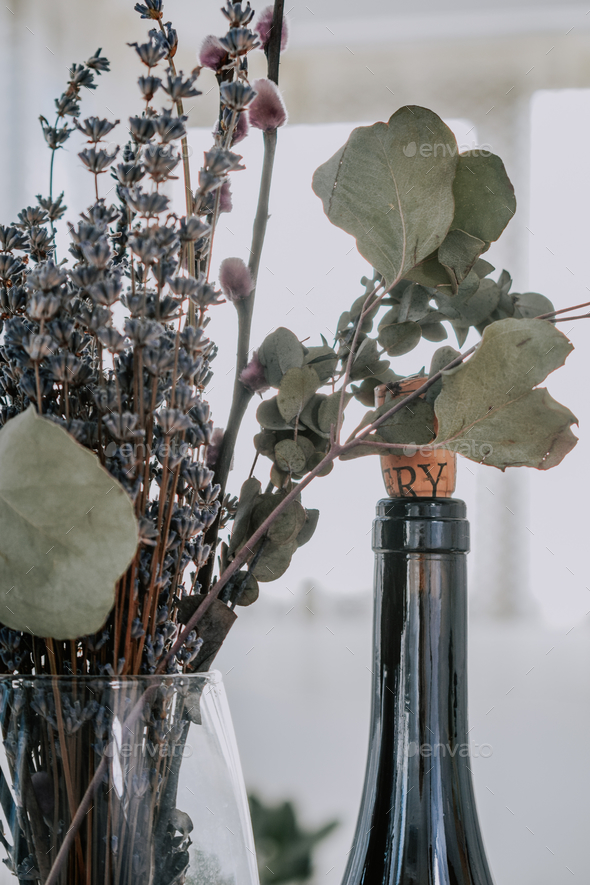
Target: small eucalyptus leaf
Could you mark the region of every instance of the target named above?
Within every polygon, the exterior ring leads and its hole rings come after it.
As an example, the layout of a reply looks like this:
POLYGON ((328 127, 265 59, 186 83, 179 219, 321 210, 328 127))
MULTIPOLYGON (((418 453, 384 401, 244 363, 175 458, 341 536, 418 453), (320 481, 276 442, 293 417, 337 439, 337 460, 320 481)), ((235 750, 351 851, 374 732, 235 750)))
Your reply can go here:
MULTIPOLYGON (((351 369, 350 378, 351 381, 359 381, 376 374, 383 369, 383 361, 379 361, 378 346, 376 339, 366 337, 361 343, 355 355, 351 369)), ((385 362, 385 368, 390 367, 385 362)))
POLYGON ((421 324, 422 332, 422 337, 427 340, 433 342, 439 342, 447 339, 448 334, 446 329, 442 323, 429 323, 427 324, 421 324))
POLYGON ((390 357, 400 356, 409 352, 415 348, 420 341, 422 334, 422 330, 419 324, 415 322, 403 322, 388 326, 382 327, 379 332, 378 340, 380 345, 385 348, 390 357))
MULTIPOLYGON (((460 352, 449 346, 445 346, 437 349, 433 355, 430 366, 429 377, 430 378, 443 369, 459 356, 460 352)), ((427 391, 425 395, 426 401, 433 405, 435 400, 442 390, 442 378, 440 378, 427 391)))
POLYGON ((461 313, 461 319, 465 325, 477 325, 492 314, 498 305, 500 297, 500 290, 497 284, 491 279, 483 279, 474 293, 457 301, 457 306, 461 313))
POLYGON ((479 258, 474 264, 473 269, 481 279, 487 276, 495 270, 495 267, 489 262, 483 258, 479 258))
POLYGON ((25 412, 9 420, 0 432, 0 582, 3 589, 0 621, 12 629, 57 639, 74 639, 98 631, 103 625, 115 601, 115 584, 133 558, 138 544, 138 529, 132 502, 117 481, 109 475, 92 452, 78 444, 68 433, 51 420, 39 416, 32 405, 25 412))
POLYGON ((297 546, 300 547, 309 542, 316 530, 320 513, 318 509, 308 509, 305 511, 306 519, 296 538, 297 546))
POLYGON ((232 579, 232 584, 234 588, 234 592, 239 595, 236 596, 236 605, 243 606, 248 606, 256 602, 259 597, 259 585, 254 575, 245 571, 238 571, 232 579))
POLYGON ((515 301, 514 317, 531 318, 553 312, 555 308, 550 300, 541 294, 532 292, 514 295, 515 301))
POLYGON ((456 321, 451 321, 457 340, 459 347, 462 347, 466 340, 469 334, 470 326, 456 321))
POLYGON ((322 384, 332 378, 336 369, 338 361, 338 357, 333 348, 326 344, 321 346, 313 347, 309 348, 305 358, 305 365, 311 366, 316 372, 322 384))
MULTIPOLYGON (((435 418, 432 406, 420 397, 411 401, 377 428, 378 436, 388 443, 425 445, 431 442, 435 437, 434 426, 435 418)), ((405 399, 405 394, 383 403, 373 414, 370 423, 383 415, 395 405, 405 399)))
POLYGON ((327 399, 327 395, 323 394, 315 394, 308 402, 301 413, 300 420, 308 429, 325 438, 329 438, 329 434, 326 434, 321 431, 318 424, 318 414, 321 404, 327 399))
MULTIPOLYGON (((342 393, 339 391, 330 395, 321 403, 318 413, 318 425, 322 431, 329 434, 331 427, 336 428, 339 410, 342 397, 342 393)), ((352 398, 352 393, 347 392, 344 395, 343 408, 344 410, 352 398)))
MULTIPOLYGON (((321 452, 316 452, 309 460, 307 466, 308 472, 314 469, 324 460, 325 454, 321 452)), ((333 461, 329 461, 321 471, 316 474, 319 477, 325 477, 332 471, 334 466, 333 461)))
POLYGON ((407 288, 402 297, 399 307, 399 313, 396 322, 400 323, 408 321, 418 321, 428 314, 430 307, 430 301, 433 294, 428 289, 415 283, 407 288))
POLYGON ((284 375, 289 369, 302 366, 304 361, 304 349, 294 333, 285 328, 280 327, 268 335, 261 344, 258 353, 258 357, 264 369, 267 382, 271 387, 278 388, 284 375))
POLYGON ((274 452, 275 460, 278 467, 282 472, 289 473, 302 473, 305 469, 307 458, 303 449, 293 439, 286 439, 277 443, 274 452))
POLYGON ((259 582, 270 582, 276 580, 282 576, 288 569, 293 555, 298 546, 296 541, 285 544, 277 545, 267 541, 260 557, 256 565, 252 570, 252 573, 259 582))
POLYGON ((448 272, 454 293, 458 290, 459 285, 467 276, 482 252, 486 249, 486 242, 462 230, 454 229, 448 233, 438 251, 438 259, 448 272))
POLYGON ((277 399, 278 410, 285 421, 289 423, 300 416, 305 406, 314 395, 320 385, 320 380, 315 369, 309 366, 304 366, 300 368, 295 367, 288 370, 282 378, 277 399))
POLYGON ((276 396, 260 403, 256 413, 256 418, 259 424, 266 430, 285 430, 292 429, 291 425, 284 419, 278 407, 278 397, 276 396))
POLYGON ((261 432, 255 435, 253 440, 256 451, 260 454, 272 459, 274 456, 274 450, 277 440, 277 434, 270 430, 262 430, 261 432))

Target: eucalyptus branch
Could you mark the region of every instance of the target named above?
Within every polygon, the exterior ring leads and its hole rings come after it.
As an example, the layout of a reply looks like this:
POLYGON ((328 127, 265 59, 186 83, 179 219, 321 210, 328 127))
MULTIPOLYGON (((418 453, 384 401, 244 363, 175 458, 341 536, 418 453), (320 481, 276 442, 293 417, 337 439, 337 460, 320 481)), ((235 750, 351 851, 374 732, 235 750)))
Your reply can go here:
MULTIPOLYGON (((241 424, 253 395, 240 381, 240 377, 247 364, 250 353, 251 328, 260 263, 268 223, 270 194, 277 142, 277 129, 263 134, 264 153, 257 208, 254 221, 250 257, 248 265, 256 286, 246 299, 236 302, 238 317, 238 330, 236 362, 232 403, 215 470, 215 482, 221 486, 220 499, 224 496, 228 477, 241 424)), ((280 55, 284 0, 275 0, 273 27, 268 49, 268 77, 278 84, 278 72, 280 55)), ((221 511, 206 535, 205 541, 215 550, 220 527, 221 511)), ((206 593, 211 584, 214 564, 214 554, 203 569, 203 584, 206 593)))
POLYGON ((297 484, 293 488, 252 535, 224 571, 191 617, 167 654, 161 659, 156 672, 161 673, 168 663, 187 640, 188 636, 218 596, 225 585, 246 561, 255 545, 267 534, 269 529, 275 521, 325 467, 363 442, 365 436, 375 430, 385 421, 428 390, 442 377, 443 373, 459 365, 477 349, 476 345, 461 354, 427 380, 417 389, 392 406, 389 410, 361 431, 359 435, 343 444, 335 440, 320 463, 297 484))
POLYGON ((367 295, 357 322, 353 338, 348 357, 341 390, 341 394, 335 432, 335 439, 339 441, 344 417, 345 395, 356 353, 356 347, 362 324, 365 317, 376 305, 380 304, 385 295, 399 282, 399 277, 388 289, 383 292, 375 302, 370 302, 382 284, 378 283, 373 290, 367 295))
POLYGON ((576 316, 572 316, 555 318, 550 320, 553 323, 564 322, 568 322, 588 318, 590 318, 590 313, 586 313, 588 314, 584 314, 576 316))

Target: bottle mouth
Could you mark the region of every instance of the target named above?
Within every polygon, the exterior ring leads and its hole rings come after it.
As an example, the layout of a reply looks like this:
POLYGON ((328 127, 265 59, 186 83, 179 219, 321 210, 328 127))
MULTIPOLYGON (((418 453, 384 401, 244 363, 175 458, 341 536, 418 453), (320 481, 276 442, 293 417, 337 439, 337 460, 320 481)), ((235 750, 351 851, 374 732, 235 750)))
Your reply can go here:
POLYGON ((379 501, 377 505, 377 516, 373 525, 373 548, 374 552, 425 553, 467 553, 470 548, 469 524, 466 518, 466 506, 462 500, 451 498, 417 498, 390 498, 379 501))

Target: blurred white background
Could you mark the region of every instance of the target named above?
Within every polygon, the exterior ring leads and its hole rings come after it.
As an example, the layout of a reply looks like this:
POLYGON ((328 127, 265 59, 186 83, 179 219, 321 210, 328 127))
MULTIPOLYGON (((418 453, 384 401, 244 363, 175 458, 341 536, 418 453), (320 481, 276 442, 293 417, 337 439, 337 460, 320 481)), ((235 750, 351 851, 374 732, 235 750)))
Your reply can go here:
MULTIPOLYGON (((329 224, 309 186, 313 170, 339 147, 355 125, 386 118, 404 103, 428 105, 451 125, 461 146, 484 143, 503 157, 519 201, 518 214, 489 256, 499 272, 504 266, 513 274, 515 291, 540 290, 559 307, 590 300, 587 259, 590 230, 590 15, 585 7, 538 0, 486 3, 473 0, 389 0, 299 0, 287 5, 292 37, 281 67, 281 83, 292 121, 280 134, 269 231, 258 288, 254 344, 275 326, 288 325, 302 338, 329 337, 339 314, 360 292, 358 279, 367 269, 350 238, 329 224)), ((503 473, 461 461, 457 494, 467 501, 472 525, 470 677, 471 717, 477 799, 490 862, 498 885, 556 885, 590 878, 586 847, 590 782, 587 747, 590 724, 590 577, 587 567, 590 327, 583 322, 561 327, 577 347, 564 368, 548 382, 551 392, 579 416, 581 442, 561 466, 547 473, 523 470, 503 473), (492 756, 477 756, 476 744, 491 746, 492 756)), ((375 502, 384 494, 376 459, 343 464, 307 490, 305 502, 322 510, 319 531, 280 582, 265 586, 262 600, 241 615, 217 661, 226 681, 248 785, 269 800, 296 799, 304 821, 314 826, 336 816, 342 823, 320 852, 315 882, 338 883, 349 849, 363 780, 369 709, 372 559, 370 534, 375 502)), ((3 222, 47 189, 48 159, 36 117, 50 114, 72 62, 86 59, 101 44, 114 69, 85 100, 84 113, 123 119, 141 108, 134 82, 140 67, 127 42, 141 39, 147 29, 128 0, 9 0, 0 11, 0 74, 3 83, 0 196, 3 222)), ((214 265, 227 255, 247 256, 261 156, 261 140, 257 131, 239 146, 248 170, 233 176, 234 211, 224 217, 216 240, 214 265)), ((166 13, 180 32, 179 66, 190 71, 203 36, 225 31, 217 0, 167 0, 166 13)), ((232 380, 235 323, 231 305, 219 308, 209 329, 222 348, 209 396, 218 426, 224 426, 232 380)), ((216 113, 215 79, 204 71, 190 116, 194 168, 198 168, 216 113)), ((70 220, 92 197, 92 178, 80 167, 66 168, 64 151, 57 161, 57 189, 65 188, 70 220)), ((248 416, 231 480, 235 494, 250 467, 255 419, 248 416)), ((398 362, 402 373, 420 370, 436 346, 426 344, 398 362)), ((258 54, 252 74, 264 74, 263 56, 258 54)), ((69 159, 80 149, 72 138, 69 159)), ((264 479, 268 463, 256 471, 264 479)))

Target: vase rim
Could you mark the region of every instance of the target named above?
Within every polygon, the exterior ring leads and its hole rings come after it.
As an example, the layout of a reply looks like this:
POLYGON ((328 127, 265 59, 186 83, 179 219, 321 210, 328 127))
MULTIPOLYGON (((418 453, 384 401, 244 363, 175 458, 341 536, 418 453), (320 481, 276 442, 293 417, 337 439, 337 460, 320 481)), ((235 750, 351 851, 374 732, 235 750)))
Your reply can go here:
POLYGON ((219 670, 214 669, 196 673, 158 674, 139 674, 117 675, 112 676, 87 674, 81 675, 57 674, 0 674, 0 681, 17 681, 28 680, 38 682, 44 681, 49 682, 56 680, 60 682, 103 682, 108 683, 112 686, 118 683, 127 684, 141 682, 155 683, 160 682, 196 681, 200 679, 214 685, 222 682, 222 675, 219 670))

